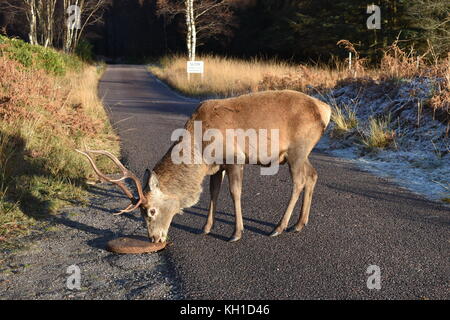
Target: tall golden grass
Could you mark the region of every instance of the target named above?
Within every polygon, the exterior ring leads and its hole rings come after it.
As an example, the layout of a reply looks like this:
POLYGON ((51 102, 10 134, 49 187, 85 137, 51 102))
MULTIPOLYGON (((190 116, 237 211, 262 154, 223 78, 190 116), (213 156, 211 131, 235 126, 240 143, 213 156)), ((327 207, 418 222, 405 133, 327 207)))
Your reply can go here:
POLYGON ((266 75, 271 73, 283 75, 295 72, 296 68, 284 62, 270 61, 265 61, 254 59, 246 61, 210 55, 202 56, 197 59, 205 61, 205 72, 203 80, 199 75, 193 74, 189 82, 186 72, 186 57, 179 55, 173 55, 161 59, 160 65, 155 65, 150 67, 150 71, 176 89, 185 94, 193 96, 207 96, 211 95, 226 96, 232 96, 257 90, 261 81, 266 75))
POLYGON ((189 81, 186 71, 186 57, 178 55, 174 55, 163 58, 158 65, 153 65, 148 68, 151 72, 174 88, 183 93, 192 96, 216 96, 225 97, 263 90, 288 89, 306 91, 311 87, 330 87, 335 85, 338 80, 348 76, 348 72, 343 64, 338 63, 333 67, 318 64, 311 66, 290 64, 286 62, 271 60, 267 61, 258 59, 244 60, 208 55, 197 58, 205 62, 205 71, 203 79, 200 75, 191 75, 189 81))

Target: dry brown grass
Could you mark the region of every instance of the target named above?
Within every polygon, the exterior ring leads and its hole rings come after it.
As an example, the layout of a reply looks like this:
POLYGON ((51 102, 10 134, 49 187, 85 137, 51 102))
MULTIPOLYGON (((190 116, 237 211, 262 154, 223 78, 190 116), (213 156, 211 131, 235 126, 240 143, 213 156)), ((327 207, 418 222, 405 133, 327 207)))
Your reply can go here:
POLYGON ((337 84, 339 80, 343 79, 349 76, 348 70, 342 67, 334 68, 323 65, 324 66, 312 66, 300 65, 294 68, 294 71, 287 74, 278 74, 274 72, 270 73, 264 75, 257 88, 259 91, 266 90, 270 90, 291 89, 307 93, 312 91, 321 90, 329 88, 333 88, 337 84))
POLYGON ((425 64, 425 55, 415 55, 413 50, 407 52, 401 49, 396 42, 394 44, 388 47, 385 51, 382 59, 380 65, 379 79, 384 80, 388 79, 392 79, 411 78, 415 76, 422 76, 424 70, 425 64))
POLYGON ((67 134, 73 134, 79 131, 88 134, 96 134, 101 126, 99 120, 101 103, 96 96, 96 90, 92 90, 92 86, 96 87, 98 76, 94 67, 88 67, 79 74, 68 74, 63 78, 54 78, 41 70, 25 72, 18 63, 0 56, 0 73, 2 77, 0 81, 0 119, 6 123, 12 123, 18 121, 32 121, 37 126, 48 126, 59 132, 63 131, 67 134))
POLYGON ((440 63, 435 67, 436 71, 436 76, 443 80, 438 83, 437 87, 432 96, 429 104, 437 118, 446 122, 450 125, 450 53, 448 53, 448 57, 440 63))

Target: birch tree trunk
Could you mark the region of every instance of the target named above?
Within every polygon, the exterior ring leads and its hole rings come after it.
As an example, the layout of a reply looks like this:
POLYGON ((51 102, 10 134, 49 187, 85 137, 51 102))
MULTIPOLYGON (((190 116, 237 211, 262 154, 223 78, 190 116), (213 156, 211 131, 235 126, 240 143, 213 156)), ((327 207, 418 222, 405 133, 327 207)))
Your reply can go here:
POLYGON ((226 0, 156 0, 157 10, 156 12, 158 16, 163 16, 171 20, 180 15, 184 15, 186 27, 186 45, 188 58, 191 62, 196 60, 196 52, 197 46, 202 46, 202 40, 210 36, 222 34, 225 35, 230 33, 231 26, 234 25, 233 12, 234 1, 226 0))
POLYGON ((24 9, 28 24, 29 30, 28 35, 30 44, 34 45, 39 44, 46 47, 53 44, 54 37, 55 13, 56 7, 58 0, 21 0, 24 5, 24 9))
POLYGON ((45 16, 42 21, 43 25, 43 33, 44 31, 43 38, 43 45, 46 47, 51 46, 53 45, 54 37, 54 19, 55 11, 57 0, 47 0, 43 11, 45 16))
POLYGON ((102 9, 109 5, 110 1, 108 0, 90 0, 92 1, 84 0, 64 0, 63 4, 65 13, 70 18, 65 20, 65 24, 63 27, 64 32, 63 37, 63 50, 67 52, 74 52, 76 49, 80 41, 86 27, 94 23, 101 21, 102 15, 102 9), (76 15, 74 11, 68 10, 72 6, 77 7, 77 13, 79 16, 78 24, 75 26, 71 24, 70 16, 76 15))
POLYGON ((189 60, 191 61, 192 53, 192 33, 191 14, 191 0, 185 0, 186 11, 185 15, 186 19, 186 28, 187 26, 186 42, 189 60))
POLYGON ((185 10, 186 22, 187 31, 186 38, 186 42, 189 60, 194 62, 196 55, 196 27, 195 23, 194 4, 194 0, 185 0, 185 4, 186 8, 185 10))
POLYGON ((189 0, 191 1, 190 12, 191 20, 190 18, 191 24, 191 55, 190 59, 191 61, 195 61, 196 57, 196 50, 197 42, 196 40, 197 36, 194 9, 194 0, 189 0))
POLYGON ((27 14, 27 18, 29 25, 29 35, 28 33, 30 45, 31 44, 38 44, 37 35, 37 9, 36 0, 25 0, 25 2, 28 7, 27 14))
MULTIPOLYGON (((64 27, 63 44, 63 50, 66 52, 72 52, 76 47, 75 40, 77 37, 78 29, 73 25, 73 21, 68 19, 63 19, 64 23, 65 23, 64 27)), ((80 15, 82 11, 84 4, 84 0, 75 0, 72 4, 70 0, 64 0, 63 4, 64 14, 68 16, 75 13, 70 11, 69 10, 70 6, 77 6, 80 10, 80 15)))

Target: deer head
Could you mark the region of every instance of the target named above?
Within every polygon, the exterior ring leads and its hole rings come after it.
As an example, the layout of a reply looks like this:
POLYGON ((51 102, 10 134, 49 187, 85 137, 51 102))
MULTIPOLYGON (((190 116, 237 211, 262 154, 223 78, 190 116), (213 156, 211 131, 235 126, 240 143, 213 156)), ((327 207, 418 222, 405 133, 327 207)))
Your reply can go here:
POLYGON ((147 226, 148 237, 154 242, 162 242, 166 241, 168 231, 171 222, 175 214, 181 211, 179 202, 176 198, 164 194, 160 189, 158 179, 155 173, 150 174, 150 171, 147 169, 144 176, 144 188, 134 173, 130 171, 113 155, 107 151, 99 150, 87 150, 83 151, 77 150, 76 151, 86 156, 96 174, 103 180, 117 185, 125 194, 130 199, 131 204, 126 208, 113 215, 119 215, 127 212, 131 212, 139 208, 147 226), (112 179, 108 177, 98 169, 93 158, 88 154, 98 154, 106 156, 112 160, 122 172, 122 176, 118 179, 112 179), (127 178, 133 181, 137 189, 138 197, 137 199, 123 182, 127 178))

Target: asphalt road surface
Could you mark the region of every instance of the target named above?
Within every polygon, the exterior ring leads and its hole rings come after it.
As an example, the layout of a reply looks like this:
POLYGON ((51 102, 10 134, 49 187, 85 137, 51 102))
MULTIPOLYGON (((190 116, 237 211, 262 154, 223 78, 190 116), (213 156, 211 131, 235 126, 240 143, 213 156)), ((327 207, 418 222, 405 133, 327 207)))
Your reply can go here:
MULTIPOLYGON (((387 180, 362 171, 344 160, 314 150, 310 158, 320 176, 314 194, 309 223, 300 233, 287 232, 276 238, 267 237, 283 214, 289 199, 291 184, 287 166, 283 166, 276 176, 261 176, 257 166, 245 166, 242 201, 245 229, 242 240, 234 244, 226 242, 234 230, 233 208, 226 178, 220 194, 215 226, 210 235, 201 235, 201 229, 206 219, 209 197, 208 184, 210 179, 205 179, 203 193, 199 203, 174 218, 169 234, 172 245, 161 253, 173 278, 186 298, 229 299, 449 299, 449 209, 401 188, 387 180), (381 289, 369 289, 367 285, 368 278, 375 273, 366 273, 371 264, 380 268, 381 289)), ((109 66, 100 84, 100 92, 111 111, 111 119, 122 140, 123 158, 128 167, 141 176, 146 168, 152 168, 171 145, 170 137, 173 130, 182 127, 199 102, 181 97, 148 73, 144 66, 114 65, 109 66)), ((300 200, 291 219, 291 226, 299 215, 300 200)))

